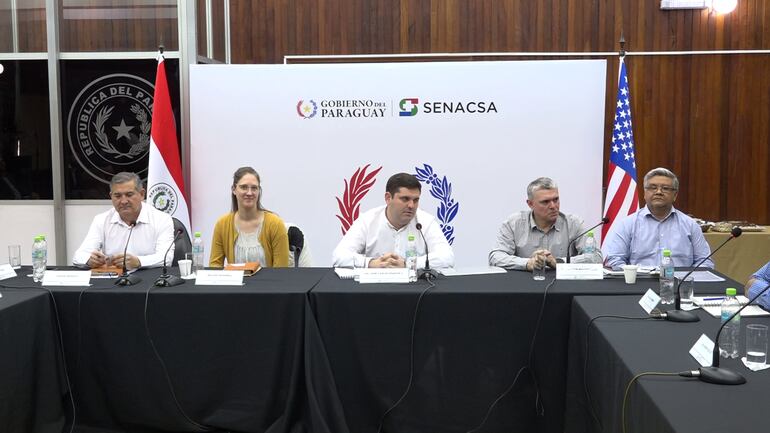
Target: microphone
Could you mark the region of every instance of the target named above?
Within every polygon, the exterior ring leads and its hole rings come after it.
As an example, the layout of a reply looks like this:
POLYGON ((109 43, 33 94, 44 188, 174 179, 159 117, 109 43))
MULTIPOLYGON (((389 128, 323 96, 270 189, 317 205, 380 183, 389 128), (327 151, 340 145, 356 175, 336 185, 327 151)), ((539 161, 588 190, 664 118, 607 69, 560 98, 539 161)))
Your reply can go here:
POLYGON ((719 351, 719 337, 725 325, 728 323, 745 308, 750 305, 770 288, 769 284, 733 314, 721 325, 716 335, 715 344, 712 357, 712 365, 709 367, 702 367, 695 371, 691 371, 692 376, 697 377, 704 382, 723 385, 738 385, 743 384, 747 381, 743 376, 731 370, 719 367, 720 356, 719 351))
POLYGON ((170 250, 175 246, 175 242, 183 232, 183 229, 178 229, 172 242, 165 254, 163 264, 162 273, 156 280, 154 284, 155 287, 170 287, 180 285, 186 283, 183 279, 174 275, 168 274, 167 269, 167 256, 170 250))
POLYGON ((676 322, 696 322, 700 320, 696 314, 690 311, 685 311, 681 310, 681 295, 680 288, 683 282, 701 265, 712 256, 728 242, 733 239, 739 237, 742 233, 742 229, 736 226, 732 228, 731 235, 723 243, 702 260, 682 278, 679 281, 676 288, 675 297, 675 309, 664 313, 665 320, 676 322))
POLYGON ((429 251, 427 242, 425 237, 422 231, 422 227, 421 223, 417 222, 416 224, 416 228, 421 235, 424 242, 426 255, 425 265, 424 269, 418 270, 417 273, 417 279, 423 279, 430 280, 438 278, 438 273, 434 270, 430 268, 429 261, 429 251))
POLYGON ((571 255, 570 253, 572 244, 592 230, 601 225, 606 224, 610 222, 609 218, 605 216, 600 222, 589 229, 583 232, 577 236, 571 241, 569 243, 567 248, 566 263, 570 263, 571 255))
POLYGON ((122 269, 123 269, 123 275, 115 281, 114 285, 121 286, 129 286, 137 284, 142 281, 139 277, 133 274, 127 274, 126 262, 127 258, 126 256, 129 243, 132 232, 136 225, 136 222, 130 224, 129 235, 124 249, 122 269))

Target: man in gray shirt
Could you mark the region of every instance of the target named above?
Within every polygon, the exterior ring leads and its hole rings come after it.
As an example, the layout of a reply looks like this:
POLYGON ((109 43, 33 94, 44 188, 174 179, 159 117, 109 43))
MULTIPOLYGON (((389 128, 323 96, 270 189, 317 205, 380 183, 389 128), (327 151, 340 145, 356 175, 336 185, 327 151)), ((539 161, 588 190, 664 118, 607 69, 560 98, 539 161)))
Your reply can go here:
MULTIPOLYGON (((489 254, 489 264, 511 270, 528 270, 545 265, 555 268, 557 262, 563 262, 566 256, 568 244, 584 231, 583 220, 575 215, 560 213, 558 186, 551 178, 541 177, 531 182, 527 188, 527 203, 530 210, 517 212, 508 217, 500 227, 495 248, 489 254)), ((601 263, 601 256, 597 249, 593 254, 583 254, 585 236, 577 240, 572 246, 570 253, 572 263, 601 263)))

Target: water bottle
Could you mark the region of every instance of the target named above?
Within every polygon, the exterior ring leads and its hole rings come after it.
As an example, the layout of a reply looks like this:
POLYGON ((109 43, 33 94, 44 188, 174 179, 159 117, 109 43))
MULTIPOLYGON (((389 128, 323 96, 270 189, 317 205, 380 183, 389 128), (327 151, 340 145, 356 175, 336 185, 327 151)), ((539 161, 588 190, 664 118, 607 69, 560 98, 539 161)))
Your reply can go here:
MULTIPOLYGON (((728 323, 724 327, 720 335, 719 342, 719 347, 720 355, 725 358, 737 358, 739 354, 740 314, 738 314, 728 323)), ((721 322, 723 323, 737 311, 741 307, 739 302, 736 297, 737 292, 735 288, 727 288, 725 298, 721 305, 721 322)))
POLYGON ((45 271, 47 263, 47 244, 43 235, 39 235, 34 238, 32 249, 33 282, 38 282, 42 281, 45 271))
POLYGON ((417 252, 415 236, 413 234, 409 234, 407 238, 407 247, 405 256, 405 260, 406 268, 409 269, 410 275, 410 281, 414 282, 417 280, 416 275, 417 267, 416 269, 417 261, 417 252))
POLYGON ((204 246, 203 241, 201 237, 201 232, 198 231, 194 233, 194 239, 192 248, 193 258, 193 267, 195 272, 204 269, 204 246))
POLYGON ((674 267, 673 261, 671 258, 671 251, 667 249, 664 249, 660 267, 659 286, 659 293, 662 304, 673 304, 675 299, 675 290, 674 267))
POLYGON ((583 253, 588 259, 588 263, 601 263, 597 255, 596 247, 596 243, 593 231, 589 231, 586 235, 586 239, 584 244, 583 253))

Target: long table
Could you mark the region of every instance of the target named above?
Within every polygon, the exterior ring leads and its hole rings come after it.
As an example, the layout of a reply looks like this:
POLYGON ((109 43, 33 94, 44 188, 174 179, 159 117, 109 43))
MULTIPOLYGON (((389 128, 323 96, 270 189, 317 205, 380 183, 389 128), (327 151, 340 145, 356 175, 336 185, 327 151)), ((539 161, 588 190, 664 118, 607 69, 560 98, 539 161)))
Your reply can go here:
POLYGON ((67 390, 63 374, 54 314, 48 293, 42 290, 18 289, 14 280, 0 281, 0 384, 0 432, 27 433, 50 433, 61 432, 65 419, 63 396, 67 390))
MULTIPOLYGON (((694 323, 677 323, 661 321, 645 321, 605 318, 596 319, 588 329, 590 319, 605 314, 636 316, 644 315, 635 297, 619 296, 615 297, 576 297, 573 305, 570 346, 569 374, 567 393, 567 415, 566 432, 621 432, 622 402, 626 385, 634 375, 644 372, 678 372, 697 369, 699 365, 687 352, 703 332, 713 339, 719 325, 719 320, 702 311, 697 312, 702 321, 694 323), (584 391, 583 371, 587 353, 588 359, 586 379, 588 390, 598 421, 593 421, 584 391), (586 336, 590 331, 589 346, 585 350, 586 336)), ((627 432, 693 433, 767 431, 767 415, 762 409, 770 398, 770 371, 751 372, 737 360, 723 360, 719 364, 738 372, 747 379, 747 383, 739 386, 714 385, 683 377, 641 377, 631 389, 626 411, 627 432)), ((770 318, 744 318, 741 323, 744 330, 747 323, 770 323, 770 318)), ((741 336, 742 354, 745 336, 742 329, 741 336)))
MULTIPOLYGON (((569 347, 572 300, 576 295, 604 295, 633 294, 636 299, 648 288, 657 286, 657 280, 639 279, 636 285, 626 285, 620 278, 601 281, 553 281, 554 273, 549 271, 545 281, 535 281, 525 272, 440 278, 433 288, 423 281, 415 284, 362 284, 338 278, 330 269, 264 269, 240 287, 181 286, 148 290, 160 270, 140 270, 141 284, 131 287, 114 287, 111 280, 92 279, 92 287, 53 289, 60 312, 64 345, 77 411, 76 431, 159 433, 165 431, 221 431, 287 433, 376 433, 383 413, 397 402, 409 383, 411 342, 414 337, 414 374, 410 391, 384 421, 382 432, 466 432, 484 423, 477 432, 517 431, 562 432, 565 409, 568 405, 567 368, 572 352, 569 347), (413 336, 411 332, 416 303, 423 294, 413 336), (532 355, 529 348, 538 329, 532 355), (537 318, 545 304, 539 328, 537 318), (508 389, 520 371, 516 385, 508 389)), ((27 277, 19 277, 17 282, 32 285, 27 277)), ((40 327, 54 329, 53 324, 41 322, 40 327)), ((59 396, 66 390, 60 383, 59 396)))

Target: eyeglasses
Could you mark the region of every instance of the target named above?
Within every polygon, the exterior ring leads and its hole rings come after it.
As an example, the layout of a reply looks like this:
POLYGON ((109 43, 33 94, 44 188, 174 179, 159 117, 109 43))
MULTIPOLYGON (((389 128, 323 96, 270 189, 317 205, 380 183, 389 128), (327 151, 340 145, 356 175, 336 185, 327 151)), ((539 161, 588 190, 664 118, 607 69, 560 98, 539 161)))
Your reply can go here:
POLYGON ((237 186, 239 190, 245 193, 250 191, 252 192, 256 192, 260 190, 260 186, 242 184, 237 186))
POLYGON ((643 187, 645 188, 644 189, 649 192, 655 192, 659 190, 667 194, 675 191, 677 190, 673 187, 669 186, 651 185, 647 185, 643 187))

